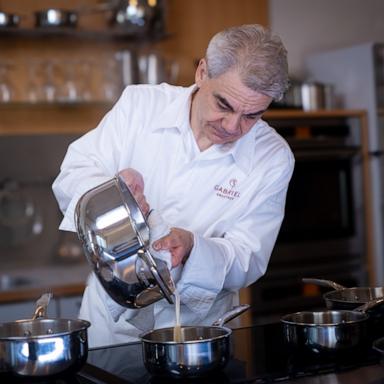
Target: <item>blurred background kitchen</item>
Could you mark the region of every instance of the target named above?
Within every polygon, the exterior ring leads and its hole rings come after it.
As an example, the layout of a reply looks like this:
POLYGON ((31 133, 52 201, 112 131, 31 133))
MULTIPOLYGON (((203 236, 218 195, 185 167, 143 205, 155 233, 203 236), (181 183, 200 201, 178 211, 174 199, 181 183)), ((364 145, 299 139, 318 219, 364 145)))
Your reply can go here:
POLYGON ((51 186, 69 143, 97 125, 127 84, 168 82, 186 86, 194 81, 194 69, 212 35, 227 26, 246 23, 258 23, 268 26, 282 37, 288 51, 292 87, 283 100, 273 105, 265 117, 290 143, 296 155, 297 164, 288 195, 286 217, 266 276, 249 288, 242 291, 242 300, 253 305, 248 321, 263 322, 276 319, 289 311, 322 306, 322 288, 301 282, 302 277, 326 278, 348 286, 383 285, 384 276, 383 247, 383 142, 384 64, 384 3, 380 0, 236 0, 76 0, 1 0, 0 6, 0 321, 30 317, 34 300, 47 288, 53 289, 55 300, 48 310, 51 316, 76 317, 89 268, 75 234, 57 231, 61 216, 51 191, 51 186))

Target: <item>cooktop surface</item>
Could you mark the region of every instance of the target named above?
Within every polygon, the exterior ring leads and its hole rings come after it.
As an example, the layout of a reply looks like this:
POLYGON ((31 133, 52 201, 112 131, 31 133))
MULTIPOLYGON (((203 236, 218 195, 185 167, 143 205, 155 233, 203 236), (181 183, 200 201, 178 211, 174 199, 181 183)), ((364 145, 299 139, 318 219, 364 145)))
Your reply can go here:
MULTIPOLYGON (((332 356, 302 354, 289 350, 284 342, 281 324, 277 323, 232 330, 232 357, 227 366, 223 370, 202 378, 185 380, 154 377, 147 372, 143 364, 142 349, 141 343, 133 343, 104 348, 90 350, 87 363, 79 373, 40 381, 46 384, 65 384, 70 383, 89 384, 94 383, 163 384, 172 382, 179 383, 225 384, 230 383, 272 383, 302 377, 327 373, 347 371, 354 368, 378 363, 380 356, 370 348, 338 357, 332 356)), ((12 380, 12 382, 39 382, 36 378, 32 381, 24 380, 12 380)))
MULTIPOLYGON (((364 350, 341 356, 332 356, 301 354, 288 349, 284 342, 281 324, 277 323, 233 330, 232 339, 232 349, 233 355, 225 369, 204 378, 194 380, 200 383, 268 383, 287 379, 332 372, 338 372, 366 365, 379 363, 379 356, 370 347, 364 350)), ((146 370, 143 364, 142 349, 140 342, 103 349, 90 350, 88 364, 89 373, 93 374, 91 368, 98 369, 119 378, 128 383, 170 383, 170 378, 163 379, 151 376, 146 370)), ((188 382, 195 382, 191 378, 188 382)), ((175 382, 181 382, 175 378, 175 382)), ((95 377, 98 372, 94 372, 95 377)))

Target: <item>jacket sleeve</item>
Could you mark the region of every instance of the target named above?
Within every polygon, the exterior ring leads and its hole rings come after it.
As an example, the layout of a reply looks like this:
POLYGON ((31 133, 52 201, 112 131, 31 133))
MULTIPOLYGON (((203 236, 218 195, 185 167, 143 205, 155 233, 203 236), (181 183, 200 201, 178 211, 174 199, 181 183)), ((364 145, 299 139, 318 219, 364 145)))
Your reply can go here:
POLYGON ((194 247, 184 267, 181 278, 177 285, 183 303, 202 318, 208 313, 219 292, 223 290, 236 291, 253 283, 265 273, 284 215, 285 202, 288 185, 293 171, 294 161, 291 151, 287 150, 288 156, 284 156, 284 161, 272 166, 268 173, 263 186, 254 194, 236 220, 221 237, 207 237, 194 233, 195 242, 194 247))

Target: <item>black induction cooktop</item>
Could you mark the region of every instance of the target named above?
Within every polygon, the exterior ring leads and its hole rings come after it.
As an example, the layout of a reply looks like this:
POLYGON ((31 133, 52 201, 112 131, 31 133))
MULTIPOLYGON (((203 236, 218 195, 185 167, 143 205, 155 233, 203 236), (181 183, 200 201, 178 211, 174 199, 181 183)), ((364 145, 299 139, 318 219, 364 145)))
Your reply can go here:
POLYGON ((335 372, 340 372, 359 367, 378 363, 380 356, 369 347, 365 350, 339 356, 329 355, 311 355, 289 350, 284 342, 281 324, 276 323, 233 330, 231 342, 233 355, 225 369, 212 375, 194 380, 185 380, 153 377, 146 370, 143 363, 141 343, 133 343, 104 348, 90 349, 87 363, 79 373, 45 380, 41 383, 48 384, 60 384, 75 383, 84 384, 101 383, 141 384, 196 383, 202 384, 251 383, 255 384, 279 382, 300 377, 335 372))

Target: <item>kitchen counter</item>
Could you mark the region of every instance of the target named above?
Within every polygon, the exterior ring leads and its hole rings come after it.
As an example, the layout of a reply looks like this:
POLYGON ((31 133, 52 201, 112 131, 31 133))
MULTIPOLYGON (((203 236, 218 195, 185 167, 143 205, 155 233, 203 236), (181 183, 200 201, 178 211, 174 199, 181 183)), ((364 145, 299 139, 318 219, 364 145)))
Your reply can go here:
POLYGON ((59 264, 47 266, 41 266, 34 268, 23 269, 19 268, 13 270, 9 270, 5 273, 0 274, 0 304, 26 301, 31 300, 35 300, 43 293, 49 290, 53 293, 54 297, 73 296, 82 295, 90 268, 87 263, 78 263, 76 264, 59 264))

